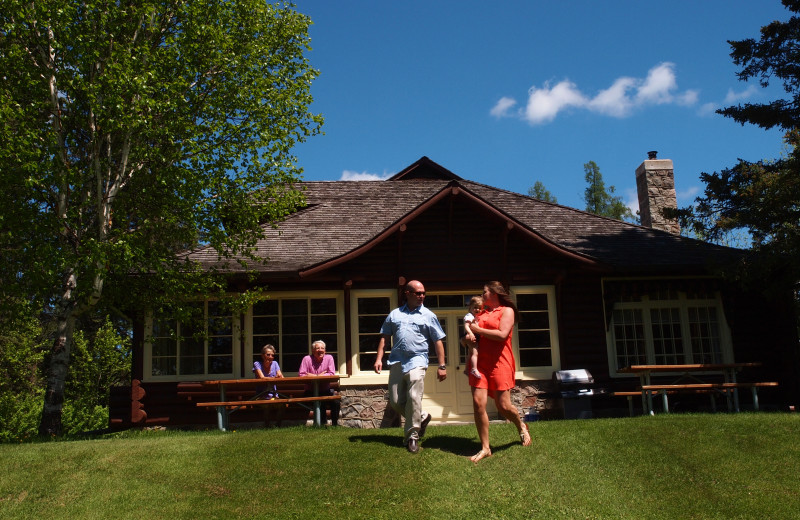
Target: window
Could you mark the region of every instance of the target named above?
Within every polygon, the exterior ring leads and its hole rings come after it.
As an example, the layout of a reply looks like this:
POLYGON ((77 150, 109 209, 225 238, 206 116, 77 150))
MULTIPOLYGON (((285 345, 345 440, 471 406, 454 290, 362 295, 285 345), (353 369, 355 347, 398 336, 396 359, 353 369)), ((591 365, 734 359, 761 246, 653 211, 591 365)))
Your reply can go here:
POLYGON ((254 304, 250 318, 250 326, 245 329, 251 331, 250 340, 252 356, 245 366, 245 373, 252 372, 252 363, 260 357, 261 348, 268 343, 273 345, 277 352, 276 360, 284 373, 298 372, 303 357, 309 354, 312 341, 321 340, 325 342, 327 353, 333 355, 336 363, 339 346, 339 330, 337 310, 339 306, 337 297, 333 295, 325 297, 310 297, 273 295, 269 298, 254 304))
MULTIPOLYGON (((388 290, 379 292, 362 292, 354 294, 355 304, 355 311, 353 319, 357 322, 354 329, 356 333, 358 350, 356 354, 357 365, 354 369, 354 373, 372 371, 377 353, 377 348, 380 338, 380 330, 384 321, 394 306, 393 301, 388 290)), ((385 345, 383 364, 387 361, 391 345, 385 345)))
POLYGON ((726 325, 720 321, 722 310, 720 299, 715 291, 686 292, 653 287, 639 291, 637 295, 629 295, 614 302, 608 334, 610 365, 612 373, 623 367, 638 364, 722 363, 732 359, 729 332, 726 325))
POLYGON ((222 309, 218 302, 209 301, 197 304, 194 309, 199 319, 182 322, 166 319, 152 319, 151 324, 149 357, 145 360, 149 365, 149 376, 156 379, 163 378, 175 379, 184 376, 233 376, 233 346, 234 330, 232 314, 222 309))
POLYGON ((553 370, 558 368, 560 361, 557 332, 555 305, 555 292, 552 286, 513 287, 512 291, 519 313, 515 333, 515 340, 517 348, 519 369, 537 377, 550 377, 553 370))

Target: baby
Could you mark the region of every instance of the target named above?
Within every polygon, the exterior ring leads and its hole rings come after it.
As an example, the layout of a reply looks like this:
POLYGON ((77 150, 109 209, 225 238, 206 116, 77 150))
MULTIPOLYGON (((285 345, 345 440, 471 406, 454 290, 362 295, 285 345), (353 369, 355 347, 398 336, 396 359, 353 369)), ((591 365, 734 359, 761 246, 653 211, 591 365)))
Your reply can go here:
MULTIPOLYGON (((470 360, 468 367, 471 367, 470 374, 477 378, 483 378, 477 369, 478 355, 478 349, 477 345, 478 339, 471 330, 469 324, 473 323, 475 319, 483 310, 483 300, 481 296, 473 296, 470 301, 468 312, 463 319, 465 331, 465 337, 476 345, 470 348, 470 360)), ((465 368, 465 374, 467 371, 467 366, 465 368)))

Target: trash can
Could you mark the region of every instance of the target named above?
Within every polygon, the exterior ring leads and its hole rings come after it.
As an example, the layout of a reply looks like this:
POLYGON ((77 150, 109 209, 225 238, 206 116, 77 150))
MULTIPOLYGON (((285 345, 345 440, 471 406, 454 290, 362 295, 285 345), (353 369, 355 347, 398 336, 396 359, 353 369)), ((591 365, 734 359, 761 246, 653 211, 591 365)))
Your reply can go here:
POLYGON ((553 381, 557 394, 560 394, 563 405, 564 419, 584 419, 592 417, 592 408, 591 399, 595 392, 592 386, 594 382, 592 375, 585 369, 577 369, 573 370, 562 370, 553 372, 553 381))

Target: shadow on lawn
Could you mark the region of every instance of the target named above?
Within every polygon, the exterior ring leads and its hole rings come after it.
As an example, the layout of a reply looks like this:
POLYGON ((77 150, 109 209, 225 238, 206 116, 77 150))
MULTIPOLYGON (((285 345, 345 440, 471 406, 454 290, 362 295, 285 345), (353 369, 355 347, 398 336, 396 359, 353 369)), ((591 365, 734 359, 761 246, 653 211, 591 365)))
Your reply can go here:
MULTIPOLYGON (((460 456, 470 457, 480 450, 480 443, 475 439, 466 439, 462 437, 446 435, 437 435, 423 438, 420 444, 423 449, 434 449, 460 456)), ((402 435, 351 435, 349 438, 350 442, 379 443, 389 446, 403 447, 402 440, 402 435)), ((518 444, 518 442, 512 442, 502 445, 492 445, 492 454, 498 453, 518 444)))

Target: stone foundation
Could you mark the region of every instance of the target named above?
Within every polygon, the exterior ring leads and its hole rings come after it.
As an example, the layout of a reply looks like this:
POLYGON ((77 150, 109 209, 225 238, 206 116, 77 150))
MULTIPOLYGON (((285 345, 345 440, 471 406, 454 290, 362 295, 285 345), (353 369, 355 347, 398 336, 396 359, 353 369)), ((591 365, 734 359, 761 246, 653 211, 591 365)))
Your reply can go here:
MULTIPOLYGON (((388 389, 384 386, 376 386, 366 385, 340 387, 341 403, 340 425, 353 428, 363 428, 367 429, 393 427, 400 426, 402 420, 388 405, 388 389)), ((540 381, 518 381, 516 387, 511 390, 511 399, 521 417, 532 411, 538 412, 542 418, 547 418, 554 414, 557 404, 551 399, 545 398, 545 393, 551 390, 552 382, 545 380, 540 381)))

